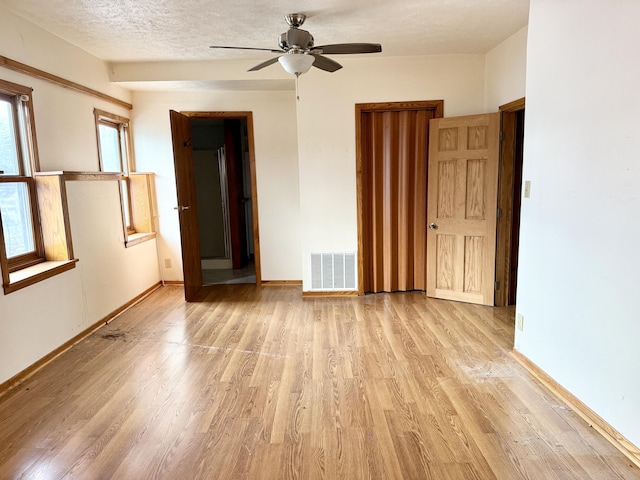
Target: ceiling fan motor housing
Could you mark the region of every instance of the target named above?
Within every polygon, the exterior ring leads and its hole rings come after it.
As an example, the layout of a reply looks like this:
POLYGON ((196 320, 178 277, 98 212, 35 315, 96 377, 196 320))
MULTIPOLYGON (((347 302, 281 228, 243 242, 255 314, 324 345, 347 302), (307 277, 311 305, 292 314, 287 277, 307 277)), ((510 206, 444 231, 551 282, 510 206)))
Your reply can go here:
POLYGON ((308 31, 297 28, 292 28, 281 34, 279 40, 279 44, 280 48, 286 51, 296 47, 300 49, 305 50, 312 48, 314 45, 314 40, 312 35, 308 31))

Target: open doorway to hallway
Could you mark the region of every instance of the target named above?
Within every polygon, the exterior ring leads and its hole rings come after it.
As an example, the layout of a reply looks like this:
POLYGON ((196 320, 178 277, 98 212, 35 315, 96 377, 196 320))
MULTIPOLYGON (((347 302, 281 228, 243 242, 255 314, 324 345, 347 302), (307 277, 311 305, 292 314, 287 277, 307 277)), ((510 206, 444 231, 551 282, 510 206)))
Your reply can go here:
POLYGON ((191 118, 192 141, 200 243, 200 259, 202 267, 202 285, 208 285, 226 283, 256 283, 254 256, 254 243, 252 223, 253 214, 251 198, 252 194, 250 164, 246 119, 210 118, 191 118))
POLYGON ((498 209, 497 247, 496 254, 496 291, 495 306, 515 305, 516 301, 520 220, 522 189, 523 149, 525 113, 525 98, 501 106, 501 152, 498 209))

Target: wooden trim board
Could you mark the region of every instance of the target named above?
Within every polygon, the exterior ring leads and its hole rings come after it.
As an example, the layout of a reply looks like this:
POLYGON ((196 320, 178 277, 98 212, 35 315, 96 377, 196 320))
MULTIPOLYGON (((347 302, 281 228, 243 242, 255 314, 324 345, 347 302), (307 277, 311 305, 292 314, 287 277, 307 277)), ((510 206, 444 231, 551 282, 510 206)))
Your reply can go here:
POLYGON ((117 181, 122 180, 123 174, 118 172, 98 172, 100 171, 92 172, 68 171, 53 171, 51 172, 37 172, 33 175, 36 177, 51 176, 60 176, 65 181, 117 181))
POLYGON ((525 108, 526 102, 525 97, 521 98, 513 101, 502 105, 499 107, 499 111, 504 112, 513 112, 521 110, 525 108))
POLYGON ((359 291, 317 291, 319 292, 313 291, 314 292, 306 291, 308 292, 302 291, 302 298, 325 297, 359 297, 359 291))
POLYGON ((539 367, 520 352, 514 349, 511 353, 512 357, 531 374, 531 376, 553 393, 600 434, 637 466, 640 467, 640 449, 628 440, 601 417, 571 393, 562 386, 539 367))
POLYGON ((263 280, 261 283, 262 286, 300 286, 303 284, 302 280, 263 280))
POLYGON ((149 288, 103 318, 78 334, 57 348, 11 378, 0 384, 0 397, 23 382, 28 378, 74 345, 88 336, 103 326, 106 325, 119 315, 141 301, 163 285, 159 282, 149 288))
POLYGON ((3 56, 0 56, 0 66, 39 79, 43 80, 74 91, 92 96, 130 110, 133 108, 132 104, 90 88, 49 73, 3 56))
POLYGON ((70 259, 61 261, 41 262, 24 269, 13 272, 9 274, 9 283, 4 283, 3 286, 5 295, 9 294, 21 289, 35 284, 52 277, 75 268, 75 264, 80 260, 76 259, 70 259))

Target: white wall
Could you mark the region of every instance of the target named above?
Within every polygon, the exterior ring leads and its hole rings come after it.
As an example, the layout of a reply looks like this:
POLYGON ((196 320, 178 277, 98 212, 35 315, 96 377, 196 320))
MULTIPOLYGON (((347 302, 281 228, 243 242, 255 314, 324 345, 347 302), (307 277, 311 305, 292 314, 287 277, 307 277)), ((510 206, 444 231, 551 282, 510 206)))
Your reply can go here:
POLYGON ((640 2, 613 0, 606 2, 575 0, 532 0, 528 39, 524 179, 531 181, 531 199, 523 199, 517 309, 525 318, 523 332, 516 332, 515 347, 576 396, 636 445, 640 445, 640 325, 636 299, 640 290, 638 242, 640 236, 640 165, 639 160, 640 64, 636 61, 640 35, 636 20, 640 17, 640 2))
POLYGON ((136 158, 139 171, 155 171, 160 235, 159 247, 164 280, 183 280, 178 213, 173 209, 177 205, 174 167, 169 117, 169 110, 184 111, 253 111, 255 156, 257 184, 262 280, 297 280, 301 279, 300 256, 300 231, 295 104, 294 93, 290 91, 254 92, 200 91, 136 92, 134 97, 135 108, 133 112, 136 158), (164 268, 164 258, 171 259, 172 269, 164 268))
POLYGON ((109 83, 109 73, 108 64, 86 52, 8 11, 0 5, 0 55, 39 69, 123 100, 129 102, 130 94, 126 90, 113 83, 109 83))
POLYGON ((99 320, 126 303, 135 296, 158 282, 157 251, 155 241, 148 241, 124 249, 119 189, 116 181, 71 181, 66 183, 72 236, 75 256, 80 260, 75 268, 81 279, 85 318, 99 320))
MULTIPOLYGON (((117 185, 113 182, 69 182, 68 197, 73 246, 78 263, 74 269, 8 295, 0 294, 0 384, 12 377, 159 281, 155 240, 125 249, 117 185)), ((128 111, 92 97, 65 89, 0 67, 0 79, 34 87, 35 124, 42 170, 64 170, 97 171, 98 161, 93 109, 98 108, 128 116, 128 111)), ((106 64, 0 8, 0 55, 10 58, 128 101, 131 96, 125 91, 109 83, 106 64)))
POLYGON ((527 34, 528 28, 524 27, 485 55, 485 112, 495 112, 502 105, 521 98, 525 96, 527 34))
POLYGON ((357 251, 356 165, 355 152, 355 103, 444 99, 444 115, 449 116, 482 113, 484 109, 484 55, 454 55, 411 57, 377 57, 373 56, 357 58, 340 57, 344 69, 331 74, 314 69, 300 77, 300 100, 298 104, 298 147, 300 178, 300 199, 302 244, 303 290, 311 289, 308 254, 313 251, 357 251))

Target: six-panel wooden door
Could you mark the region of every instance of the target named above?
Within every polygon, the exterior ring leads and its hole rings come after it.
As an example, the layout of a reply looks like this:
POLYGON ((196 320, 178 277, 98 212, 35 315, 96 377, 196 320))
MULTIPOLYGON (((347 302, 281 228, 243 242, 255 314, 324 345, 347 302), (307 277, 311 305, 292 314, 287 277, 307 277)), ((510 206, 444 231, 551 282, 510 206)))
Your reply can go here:
POLYGON ((494 305, 496 228, 499 145, 499 113, 435 119, 430 121, 427 221, 427 296, 487 305, 494 305))

